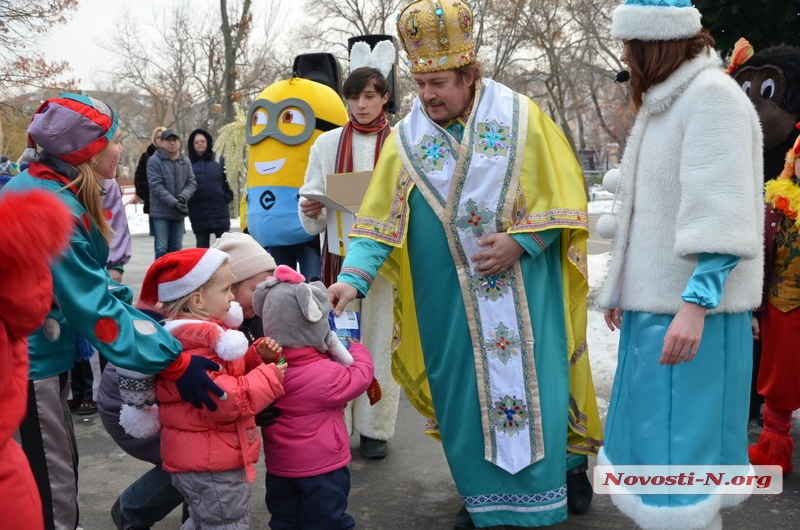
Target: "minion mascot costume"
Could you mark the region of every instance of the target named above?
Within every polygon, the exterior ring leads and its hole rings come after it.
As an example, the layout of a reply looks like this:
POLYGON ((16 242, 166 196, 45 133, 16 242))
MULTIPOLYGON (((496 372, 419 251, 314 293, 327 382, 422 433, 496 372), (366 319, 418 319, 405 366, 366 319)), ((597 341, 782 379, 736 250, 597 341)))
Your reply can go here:
MULTIPOLYGON (((340 96, 332 89, 316 81, 295 77, 277 82, 264 89, 250 107, 246 120, 240 120, 236 126, 240 131, 242 125, 249 150, 248 161, 247 194, 243 197, 240 209, 240 224, 264 247, 268 247, 277 264, 296 268, 299 261, 301 273, 308 279, 320 275, 320 253, 318 236, 309 235, 302 226, 298 217, 298 190, 303 184, 311 147, 322 133, 342 126, 348 121, 348 115, 340 96)), ((230 147, 227 141, 223 147, 230 147)))

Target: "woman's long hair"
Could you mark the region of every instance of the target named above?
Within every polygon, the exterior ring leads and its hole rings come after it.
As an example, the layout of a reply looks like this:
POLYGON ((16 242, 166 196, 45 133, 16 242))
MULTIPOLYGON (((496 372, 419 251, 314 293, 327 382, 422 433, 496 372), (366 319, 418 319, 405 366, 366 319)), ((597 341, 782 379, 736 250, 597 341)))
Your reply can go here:
POLYGON ((89 162, 85 162, 74 167, 78 170, 78 175, 70 184, 64 187, 73 189, 80 201, 86 209, 91 219, 96 226, 107 243, 109 244, 114 231, 108 223, 103 213, 102 194, 102 177, 96 173, 89 162))
POLYGON ((706 30, 702 29, 696 37, 681 40, 655 41, 628 40, 627 63, 631 73, 630 90, 634 109, 637 113, 643 104, 643 94, 653 86, 666 80, 684 62, 695 58, 708 47, 713 49, 715 42, 706 30))

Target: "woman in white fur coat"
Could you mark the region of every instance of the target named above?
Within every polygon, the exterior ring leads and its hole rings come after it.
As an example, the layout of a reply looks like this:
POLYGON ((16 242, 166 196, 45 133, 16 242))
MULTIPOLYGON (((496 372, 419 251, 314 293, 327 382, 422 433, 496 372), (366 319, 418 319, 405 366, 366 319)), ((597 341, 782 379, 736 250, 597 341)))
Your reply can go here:
MULTIPOLYGON (((710 36, 700 25, 700 14, 688 0, 652 0, 629 0, 614 12, 612 36, 624 42, 623 60, 631 69, 631 97, 638 113, 618 174, 607 175, 607 180, 617 179, 619 210, 613 218, 614 239, 609 274, 599 300, 609 328, 621 330, 617 370, 606 424, 605 445, 598 458, 598 465, 747 465, 748 396, 752 361, 751 313, 760 303, 763 258, 762 137, 757 114, 737 83, 723 73, 710 36)), ((616 506, 644 529, 721 529, 720 508, 741 503, 747 495, 683 495, 679 486, 662 495, 611 495, 616 506)))
MULTIPOLYGON (((388 81, 381 71, 368 67, 353 69, 343 85, 343 92, 350 110, 350 121, 343 127, 329 131, 320 136, 312 146, 304 184, 299 194, 325 194, 327 174, 359 171, 371 171, 374 167, 383 144, 390 131, 390 126, 385 110, 389 95, 388 81)), ((356 430, 361 436, 361 451, 365 457, 375 459, 384 458, 388 451, 387 441, 394 433, 400 390, 391 373, 394 294, 393 285, 379 274, 373 282, 368 296, 361 301, 361 323, 363 343, 372 354, 376 378, 381 385, 382 398, 372 407, 366 393, 349 404, 345 412, 348 428, 356 430)), ((326 228, 326 210, 320 202, 302 198, 299 206, 301 223, 309 234, 321 234, 326 228)), ((327 253, 323 259, 323 279, 328 286, 335 281, 341 267, 341 257, 327 253)))

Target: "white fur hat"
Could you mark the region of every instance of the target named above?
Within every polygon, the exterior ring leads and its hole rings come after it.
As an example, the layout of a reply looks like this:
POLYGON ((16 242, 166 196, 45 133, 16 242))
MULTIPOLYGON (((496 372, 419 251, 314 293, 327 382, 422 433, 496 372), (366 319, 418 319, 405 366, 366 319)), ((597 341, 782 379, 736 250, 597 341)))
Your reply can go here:
POLYGON ((611 37, 617 39, 651 41, 678 40, 695 37, 702 29, 700 12, 692 5, 691 0, 625 0, 624 4, 617 7, 613 14, 611 37))

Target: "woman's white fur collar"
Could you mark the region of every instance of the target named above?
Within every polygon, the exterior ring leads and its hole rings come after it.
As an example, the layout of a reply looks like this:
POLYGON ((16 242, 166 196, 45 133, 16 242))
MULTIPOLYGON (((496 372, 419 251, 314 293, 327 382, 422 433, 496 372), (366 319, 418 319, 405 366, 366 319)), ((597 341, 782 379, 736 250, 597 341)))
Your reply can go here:
POLYGON ((707 48, 694 59, 684 62, 663 82, 653 86, 643 94, 643 103, 642 112, 653 114, 663 112, 679 97, 699 74, 708 69, 720 69, 722 65, 718 56, 713 49, 707 48))

